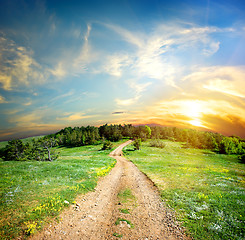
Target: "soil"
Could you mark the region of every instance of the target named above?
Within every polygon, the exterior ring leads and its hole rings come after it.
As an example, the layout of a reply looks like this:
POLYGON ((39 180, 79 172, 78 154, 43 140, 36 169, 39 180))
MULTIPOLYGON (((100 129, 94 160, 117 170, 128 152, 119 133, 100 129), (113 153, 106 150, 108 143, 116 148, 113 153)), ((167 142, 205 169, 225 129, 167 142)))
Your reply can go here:
POLYGON ((134 240, 177 239, 191 239, 185 236, 184 231, 175 220, 173 212, 165 207, 163 202, 161 201, 158 189, 154 186, 153 182, 149 179, 131 162, 125 159, 122 154, 122 149, 132 141, 127 141, 111 153, 110 156, 116 159, 117 163, 108 175, 100 179, 95 191, 79 196, 76 200, 76 204, 65 210, 60 216, 62 220, 58 223, 54 222, 41 232, 31 237, 32 240, 57 239, 65 239, 74 240, 79 239, 83 240, 112 239, 134 240), (130 197, 121 197, 120 193, 124 193, 125 191, 132 194, 130 197))

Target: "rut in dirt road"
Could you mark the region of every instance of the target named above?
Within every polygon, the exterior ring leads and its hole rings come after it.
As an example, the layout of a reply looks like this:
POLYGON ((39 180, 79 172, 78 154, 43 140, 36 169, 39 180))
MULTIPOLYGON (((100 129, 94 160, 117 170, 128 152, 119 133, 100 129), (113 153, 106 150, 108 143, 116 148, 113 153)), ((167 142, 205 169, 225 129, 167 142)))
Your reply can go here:
POLYGON ((117 160, 116 165, 107 176, 100 180, 94 192, 90 192, 85 195, 79 196, 76 200, 78 206, 72 206, 61 214, 62 221, 59 223, 54 223, 40 233, 30 239, 65 239, 74 240, 78 239, 85 240, 89 239, 93 240, 102 239, 130 239, 134 240, 159 239, 187 239, 183 232, 173 220, 173 214, 167 209, 163 205, 160 199, 158 190, 154 185, 133 163, 126 160, 122 155, 122 149, 132 141, 127 141, 116 149, 109 155, 117 160))

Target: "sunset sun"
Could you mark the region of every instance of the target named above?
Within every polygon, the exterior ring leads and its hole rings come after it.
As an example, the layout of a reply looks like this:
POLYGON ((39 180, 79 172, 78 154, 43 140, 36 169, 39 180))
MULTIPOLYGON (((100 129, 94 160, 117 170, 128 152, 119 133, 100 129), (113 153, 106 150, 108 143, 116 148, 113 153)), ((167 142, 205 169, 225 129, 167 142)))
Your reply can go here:
POLYGON ((201 112, 202 112, 202 104, 200 102, 196 101, 191 101, 191 100, 189 101, 185 101, 183 104, 183 109, 185 113, 186 116, 194 118, 198 118, 199 117, 201 112))
POLYGON ((192 101, 191 100, 183 102, 183 106, 182 106, 184 114, 185 115, 190 118, 192 119, 187 122, 190 124, 197 127, 204 127, 201 121, 201 116, 204 111, 204 104, 202 102, 198 101, 192 101))
POLYGON ((190 120, 189 123, 194 126, 199 127, 203 127, 203 126, 201 122, 202 121, 196 120, 190 120))

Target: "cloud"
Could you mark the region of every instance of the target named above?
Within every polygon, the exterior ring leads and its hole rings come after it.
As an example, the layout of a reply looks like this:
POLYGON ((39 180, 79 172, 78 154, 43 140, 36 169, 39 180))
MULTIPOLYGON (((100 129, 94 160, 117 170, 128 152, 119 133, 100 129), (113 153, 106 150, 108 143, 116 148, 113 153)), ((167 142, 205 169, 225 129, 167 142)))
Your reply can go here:
POLYGON ((117 25, 111 24, 102 23, 104 24, 103 25, 117 33, 126 41, 138 47, 139 48, 141 48, 145 46, 144 39, 144 37, 142 33, 136 32, 131 32, 128 30, 117 25))
POLYGON ((212 67, 205 67, 197 69, 192 73, 184 77, 182 80, 189 84, 201 87, 212 92, 217 92, 226 95, 230 96, 235 97, 245 98, 244 80, 245 78, 245 66, 214 66, 212 67))
POLYGON ((73 35, 76 34, 75 38, 81 42, 76 44, 78 45, 77 46, 74 51, 73 46, 69 47, 71 48, 66 48, 61 54, 57 63, 54 67, 49 69, 49 71, 51 74, 59 79, 63 79, 69 75, 77 76, 79 75, 87 72, 89 67, 89 64, 97 60, 97 54, 93 49, 89 41, 90 34, 92 30, 92 26, 89 24, 87 24, 87 29, 82 39, 80 37, 80 32, 78 29, 74 34, 74 29, 73 31, 73 35))
POLYGON ((121 77, 123 72, 124 69, 125 71, 125 67, 129 67, 132 62, 132 59, 126 54, 113 54, 115 55, 108 56, 105 61, 106 63, 103 68, 105 72, 113 76, 117 77, 121 77))
POLYGON ((72 113, 70 114, 66 114, 70 116, 65 117, 57 117, 56 119, 60 121, 60 120, 65 121, 74 122, 72 121, 77 121, 88 118, 94 117, 95 116, 84 115, 84 113, 72 113))
POLYGON ((58 99, 60 102, 60 99, 65 99, 65 98, 73 96, 75 93, 75 91, 73 90, 71 90, 63 94, 57 96, 50 100, 50 102, 56 102, 58 99))
POLYGON ((118 112, 114 112, 111 114, 116 115, 124 114, 126 112, 119 111, 118 112))
POLYGON ((18 116, 15 115, 10 117, 9 119, 9 123, 14 123, 16 127, 29 127, 33 126, 33 127, 40 123, 42 119, 42 114, 40 114, 40 111, 36 111, 34 112, 22 114, 18 114, 18 116))
POLYGON ((31 84, 41 84, 45 82, 47 78, 45 71, 41 66, 41 65, 37 63, 33 57, 33 51, 29 50, 22 46, 18 46, 13 40, 8 39, 4 36, 0 36, 0 47, 1 51, 0 62, 0 81, 3 89, 9 91, 15 89, 15 90, 20 86, 28 86, 31 84))
POLYGON ((93 52, 89 42, 89 38, 92 27, 89 23, 87 26, 87 31, 85 34, 84 38, 84 42, 81 48, 78 52, 77 56, 74 58, 72 66, 73 68, 73 72, 76 74, 82 73, 86 71, 89 63, 91 63, 96 58, 96 54, 93 52))
POLYGON ((94 92, 89 92, 87 91, 83 92, 79 92, 71 91, 74 92, 70 95, 65 97, 67 97, 67 100, 63 103, 67 104, 72 102, 77 103, 83 101, 89 101, 88 99, 96 98, 100 95, 98 93, 94 92))
POLYGON ((115 101, 117 105, 122 106, 129 106, 136 103, 139 98, 139 96, 135 96, 137 97, 126 99, 120 99, 116 98, 115 101))
POLYGON ((207 56, 210 56, 217 52, 219 49, 220 42, 211 42, 209 46, 209 48, 203 49, 203 54, 207 56))
POLYGON ((102 69, 109 74, 116 77, 121 77, 129 73, 138 79, 141 79, 145 77, 158 80, 172 87, 178 88, 176 82, 181 71, 188 67, 186 64, 186 54, 199 53, 200 57, 208 57, 216 53, 219 49, 220 42, 212 38, 212 34, 223 31, 227 31, 227 29, 221 29, 214 27, 203 27, 188 23, 177 23, 159 24, 150 32, 142 34, 144 33, 133 32, 119 26, 111 24, 102 24, 119 35, 121 39, 137 47, 129 50, 125 49, 123 54, 117 52, 112 55, 107 56, 107 62, 102 69))
POLYGON ((59 110, 49 108, 48 106, 43 106, 38 108, 33 109, 24 107, 20 110, 21 109, 17 109, 9 110, 5 112, 7 116, 7 120, 10 126, 13 126, 19 128, 28 128, 33 127, 34 129, 35 125, 38 129, 41 125, 49 125, 50 119, 52 119, 53 121, 53 125, 57 124, 54 120, 57 115, 61 114, 59 110))
POLYGON ((0 104, 5 103, 7 103, 6 99, 2 96, 0 94, 0 104))
POLYGON ((32 101, 30 100, 22 104, 25 106, 28 106, 32 105, 32 101))
POLYGON ((146 90, 148 86, 149 86, 153 83, 152 82, 140 83, 130 80, 129 79, 128 84, 130 87, 131 88, 136 92, 136 95, 140 97, 140 94, 146 90))
POLYGON ((67 74, 66 67, 63 62, 59 62, 55 68, 54 69, 50 69, 51 74, 56 77, 58 78, 62 78, 66 76, 67 74))
POLYGON ((128 80, 127 83, 134 93, 135 96, 131 98, 126 99, 122 99, 116 98, 115 101, 117 105, 122 106, 129 106, 137 103, 137 102, 140 98, 142 96, 142 92, 144 92, 148 86, 152 84, 151 82, 143 83, 138 83, 131 79, 132 80, 128 80))

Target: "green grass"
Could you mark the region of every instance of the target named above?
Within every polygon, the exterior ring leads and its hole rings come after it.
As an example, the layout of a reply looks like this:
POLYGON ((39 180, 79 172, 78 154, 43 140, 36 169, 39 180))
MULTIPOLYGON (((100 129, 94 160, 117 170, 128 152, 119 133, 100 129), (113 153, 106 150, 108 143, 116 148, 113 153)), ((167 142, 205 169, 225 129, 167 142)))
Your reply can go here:
POLYGON ((216 154, 210 151, 194 149, 183 149, 181 143, 167 141, 163 141, 165 144, 165 148, 161 149, 153 147, 149 147, 149 142, 144 142, 141 150, 132 152, 133 146, 129 146, 125 148, 124 153, 128 159, 133 161, 137 166, 153 180, 160 190, 162 199, 168 206, 175 210, 178 219, 182 221, 187 230, 194 239, 245 239, 245 215, 244 211, 245 203, 245 165, 240 163, 237 156, 216 154))
POLYGON ((113 232, 113 236, 120 238, 122 238, 123 235, 122 234, 114 233, 113 232))
POLYGON ((130 214, 130 213, 129 209, 125 208, 126 209, 119 209, 120 212, 124 214, 130 214))
POLYGON ((132 194, 131 189, 127 188, 125 189, 124 189, 120 191, 119 191, 118 195, 118 199, 123 203, 125 203, 129 201, 130 200, 134 200, 135 198, 136 197, 132 194))
POLYGON ((118 218, 115 223, 115 225, 119 225, 121 221, 122 222, 126 222, 129 226, 130 224, 130 228, 134 228, 134 226, 129 220, 122 218, 118 218))
MULTIPOLYGON (((43 227, 44 224, 51 219, 58 216, 59 212, 65 207, 73 202, 77 194, 85 193, 88 191, 93 190, 97 183, 98 178, 108 173, 115 163, 114 159, 108 156, 111 150, 99 151, 103 145, 97 145, 95 146, 87 146, 72 148, 60 148, 56 149, 60 152, 60 157, 55 161, 51 162, 25 161, 27 162, 10 161, 0 161, 0 213, 1 217, 0 224, 0 239, 12 239, 16 238, 20 235, 24 236, 29 235, 43 227)), ((120 145, 120 142, 114 145, 120 145)))

